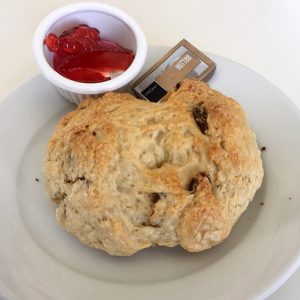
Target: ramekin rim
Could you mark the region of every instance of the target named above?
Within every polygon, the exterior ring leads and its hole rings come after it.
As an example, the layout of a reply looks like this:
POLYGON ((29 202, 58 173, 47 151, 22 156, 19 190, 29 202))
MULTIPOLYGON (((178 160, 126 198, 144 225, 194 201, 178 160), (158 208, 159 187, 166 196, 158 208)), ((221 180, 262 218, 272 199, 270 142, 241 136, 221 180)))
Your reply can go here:
POLYGON ((145 35, 137 22, 133 18, 123 11, 115 7, 105 4, 93 2, 82 2, 64 6, 55 10, 49 14, 41 21, 36 30, 33 37, 33 41, 32 45, 35 59, 43 75, 51 82, 55 85, 71 92, 87 94, 97 94, 106 91, 112 91, 124 86, 133 79, 141 70, 146 58, 147 50, 147 45, 145 35), (137 44, 135 57, 132 63, 126 71, 115 78, 108 81, 97 83, 84 83, 73 81, 64 77, 55 71, 48 63, 44 55, 44 48, 43 41, 50 26, 66 15, 79 11, 97 11, 106 13, 118 18, 128 26, 132 32, 135 38, 137 44))

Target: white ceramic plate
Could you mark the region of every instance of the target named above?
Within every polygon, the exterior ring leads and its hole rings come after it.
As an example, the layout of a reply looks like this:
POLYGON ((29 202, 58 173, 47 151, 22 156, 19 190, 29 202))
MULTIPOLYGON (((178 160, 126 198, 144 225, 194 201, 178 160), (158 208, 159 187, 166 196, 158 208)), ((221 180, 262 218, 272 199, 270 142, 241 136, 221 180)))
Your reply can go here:
MULTIPOLYGON (((267 81, 248 69, 218 56, 210 55, 217 64, 217 70, 210 82, 211 86, 238 100, 247 112, 251 126, 257 134, 259 145, 268 147, 262 154, 265 171, 263 184, 249 208, 235 226, 231 235, 224 243, 205 252, 196 254, 185 253, 181 248, 155 248, 142 251, 131 257, 112 257, 98 250, 92 249, 82 244, 59 227, 55 220, 55 206, 46 198, 43 185, 41 165, 47 141, 60 117, 75 107, 61 98, 54 88, 41 76, 36 76, 22 85, 0 102, 0 296, 5 299, 124 299, 162 300, 175 299, 262 299, 267 297, 287 279, 300 263, 300 190, 299 186, 300 172, 300 143, 299 139, 300 119, 299 112, 289 99, 267 81)), ((148 61, 148 67, 168 49, 160 47, 151 47, 148 61)))

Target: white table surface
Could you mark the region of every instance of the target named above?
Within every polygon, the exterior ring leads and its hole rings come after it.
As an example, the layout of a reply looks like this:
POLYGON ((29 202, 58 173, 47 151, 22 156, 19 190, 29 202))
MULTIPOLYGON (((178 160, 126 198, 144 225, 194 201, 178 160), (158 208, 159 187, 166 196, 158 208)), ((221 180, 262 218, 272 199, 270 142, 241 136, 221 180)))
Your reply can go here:
MULTIPOLYGON (((169 0, 165 1, 159 0, 144 1, 140 0, 104 0, 103 2, 119 7, 134 17, 140 24, 145 32, 147 40, 149 45, 159 45, 172 46, 184 37, 200 49, 204 51, 220 55, 240 63, 254 70, 269 80, 285 93, 300 108, 300 0, 294 0, 169 0)), ((36 26, 43 17, 54 9, 66 4, 79 1, 57 0, 0 0, 0 99, 19 85, 25 80, 35 75, 38 71, 33 59, 31 48, 31 39, 36 26)), ((268 299, 274 300, 285 299, 292 300, 300 299, 300 269, 282 287, 268 299)))

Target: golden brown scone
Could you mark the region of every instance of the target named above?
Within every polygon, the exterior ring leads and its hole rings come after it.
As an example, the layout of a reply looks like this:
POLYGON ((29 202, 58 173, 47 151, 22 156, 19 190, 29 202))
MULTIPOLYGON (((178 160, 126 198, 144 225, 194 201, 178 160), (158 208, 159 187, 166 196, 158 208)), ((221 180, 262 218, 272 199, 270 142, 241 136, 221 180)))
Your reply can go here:
POLYGON ((81 103, 77 110, 66 115, 59 123, 49 143, 44 165, 46 187, 50 197, 58 204, 56 215, 58 222, 68 231, 85 244, 105 251, 112 255, 126 256, 153 245, 161 245, 171 247, 178 245, 191 252, 202 251, 222 242, 229 234, 234 224, 253 198, 256 191, 261 185, 263 174, 262 162, 254 133, 249 126, 244 112, 237 102, 209 88, 207 84, 195 80, 185 79, 178 90, 170 94, 164 103, 159 104, 138 100, 129 94, 123 93, 108 93, 98 100, 88 99, 81 103))

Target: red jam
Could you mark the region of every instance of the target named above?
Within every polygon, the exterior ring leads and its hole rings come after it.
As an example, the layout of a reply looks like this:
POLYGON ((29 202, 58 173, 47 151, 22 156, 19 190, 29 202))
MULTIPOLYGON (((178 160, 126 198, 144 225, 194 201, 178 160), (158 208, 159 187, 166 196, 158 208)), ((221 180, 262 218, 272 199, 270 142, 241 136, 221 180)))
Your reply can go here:
POLYGON ((43 43, 48 47, 49 51, 53 52, 53 66, 55 71, 56 71, 65 77, 75 81, 87 83, 95 83, 110 80, 112 75, 115 72, 125 71, 133 61, 134 55, 132 51, 121 47, 121 46, 111 41, 100 39, 100 32, 95 28, 90 27, 87 25, 83 24, 63 32, 58 38, 54 33, 48 34, 43 43))

